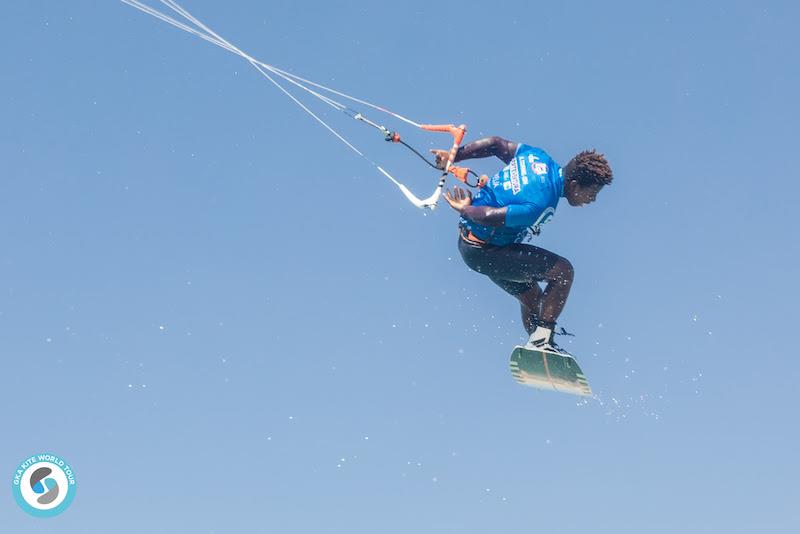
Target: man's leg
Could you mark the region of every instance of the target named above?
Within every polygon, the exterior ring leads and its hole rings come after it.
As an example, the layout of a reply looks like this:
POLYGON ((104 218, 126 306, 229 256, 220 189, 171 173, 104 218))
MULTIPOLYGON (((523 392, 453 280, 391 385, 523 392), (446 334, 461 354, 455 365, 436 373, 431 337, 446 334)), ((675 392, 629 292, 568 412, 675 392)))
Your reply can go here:
POLYGON ((529 335, 533 333, 538 325, 541 307, 542 291, 537 282, 533 282, 533 286, 517 296, 520 303, 523 326, 529 335))
POLYGON ((544 249, 526 244, 516 244, 496 248, 487 254, 490 258, 488 273, 490 278, 520 301, 523 324, 526 330, 530 335, 538 325, 552 330, 566 303, 574 278, 574 269, 568 260, 544 249), (546 284, 543 292, 536 281, 543 280, 546 284))
POLYGON ((515 282, 491 277, 489 279, 520 302, 522 321, 525 329, 529 335, 533 333, 539 323, 538 317, 540 313, 542 292, 538 282, 532 281, 527 283, 515 282))
POLYGON ((541 308, 539 318, 542 326, 552 329, 556 322, 566 303, 574 278, 574 270, 570 262, 563 258, 559 257, 558 261, 549 269, 544 273, 543 277, 547 280, 547 284, 541 298, 541 308))
POLYGON ((520 301, 524 328, 530 334, 539 326, 552 330, 565 304, 570 291, 574 276, 573 268, 570 262, 564 258, 542 248, 527 244, 514 244, 501 247, 476 247, 459 240, 459 249, 464 260, 471 269, 486 275, 495 283, 520 301), (543 293, 538 284, 539 280, 547 282, 543 293))
POLYGON ((566 354, 553 340, 556 323, 567 301, 574 277, 574 271, 570 261, 543 249, 529 245, 515 244, 493 251, 491 265, 491 279, 520 300, 523 325, 530 337, 527 345, 566 354), (544 292, 539 288, 538 280, 546 282, 544 292))
POLYGON ((521 312, 523 325, 528 334, 533 334, 537 326, 541 325, 552 330, 566 303, 574 277, 574 270, 568 260, 560 258, 553 267, 543 274, 543 278, 548 282, 543 293, 538 284, 534 282, 530 288, 517 296, 521 306, 521 312))

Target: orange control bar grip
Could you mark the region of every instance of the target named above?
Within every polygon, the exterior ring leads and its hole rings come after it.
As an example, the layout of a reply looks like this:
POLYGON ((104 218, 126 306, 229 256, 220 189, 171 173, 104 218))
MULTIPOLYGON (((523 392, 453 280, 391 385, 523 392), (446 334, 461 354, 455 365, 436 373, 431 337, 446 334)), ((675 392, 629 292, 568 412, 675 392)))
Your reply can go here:
POLYGON ((465 183, 467 182, 467 180, 469 169, 462 167, 458 167, 454 165, 451 165, 448 170, 452 174, 459 180, 465 183))
POLYGON ((477 180, 476 185, 468 184, 468 175, 470 171, 468 168, 452 165, 448 167, 448 172, 452 174, 459 180, 467 185, 471 187, 476 187, 481 188, 485 186, 488 181, 488 176, 484 174, 478 177, 477 180))

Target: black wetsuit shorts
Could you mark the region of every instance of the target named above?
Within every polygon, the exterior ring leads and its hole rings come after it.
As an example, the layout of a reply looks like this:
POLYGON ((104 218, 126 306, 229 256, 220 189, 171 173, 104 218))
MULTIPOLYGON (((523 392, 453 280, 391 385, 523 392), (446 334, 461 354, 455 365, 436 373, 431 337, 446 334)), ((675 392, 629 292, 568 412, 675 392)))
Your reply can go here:
POLYGON ((488 277, 505 291, 516 297, 530 289, 539 282, 548 280, 547 273, 560 261, 567 261, 559 256, 542 248, 527 244, 515 243, 501 246, 469 242, 459 234, 458 243, 459 251, 464 261, 469 268, 488 277))

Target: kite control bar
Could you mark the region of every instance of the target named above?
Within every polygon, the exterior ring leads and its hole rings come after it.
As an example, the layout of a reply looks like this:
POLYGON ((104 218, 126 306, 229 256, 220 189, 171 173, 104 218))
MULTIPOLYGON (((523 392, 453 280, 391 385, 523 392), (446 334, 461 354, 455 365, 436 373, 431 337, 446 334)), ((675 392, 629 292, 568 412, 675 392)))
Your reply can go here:
MULTIPOLYGON (((456 156, 457 151, 463 139, 466 132, 466 125, 462 124, 457 127, 451 124, 447 125, 434 125, 420 124, 420 128, 428 131, 449 133, 453 136, 454 140, 453 144, 448 154, 448 158, 444 170, 445 174, 454 161, 456 156)), ((395 131, 391 131, 381 126, 376 126, 384 132, 384 137, 386 141, 402 144, 411 150, 432 167, 439 168, 426 159, 427 158, 402 140, 399 134, 395 131)), ((362 120, 361 117, 356 117, 362 120)))
POLYGON ((462 124, 457 127, 451 124, 449 125, 429 125, 423 124, 419 126, 426 131, 449 133, 453 136, 454 142, 449 152, 447 162, 444 169, 444 175, 446 175, 450 167, 455 160, 456 154, 466 132, 466 125, 462 124))
MULTIPOLYGON (((453 125, 420 125, 421 128, 430 131, 450 133, 454 138, 454 143, 448 154, 448 159, 445 166, 445 174, 448 172, 465 184, 470 187, 481 188, 488 182, 488 175, 479 175, 473 171, 465 167, 460 167, 453 165, 456 154, 466 132, 466 126, 463 124, 457 127, 453 125), (468 174, 471 174, 477 178, 477 182, 473 184, 468 181, 468 174)), ((435 168, 440 168, 432 163, 415 149, 403 141, 397 132, 384 129, 384 136, 386 141, 401 143, 412 151, 422 159, 429 165, 435 168)))
POLYGON ((437 186, 433 194, 426 201, 424 208, 434 209, 444 187, 448 173, 454 161, 459 147, 466 133, 466 125, 462 124, 457 127, 451 124, 447 125, 428 125, 422 124, 421 128, 428 131, 448 133, 453 136, 453 144, 448 154, 448 158, 437 186))
POLYGON ((447 175, 452 174, 458 179, 470 187, 483 187, 488 180, 487 175, 479 176, 468 168, 453 165, 457 152, 466 133, 466 125, 462 124, 458 126, 452 124, 440 125, 420 124, 419 127, 424 130, 434 132, 449 133, 453 138, 453 143, 448 153, 448 157, 443 169, 432 163, 421 153, 401 139, 400 135, 395 131, 391 131, 383 127, 375 125, 384 133, 384 139, 389 142, 400 143, 413 152, 430 166, 444 171, 434 192, 429 198, 423 200, 417 199, 405 187, 399 187, 410 201, 419 207, 434 209, 444 187, 447 175), (469 173, 478 178, 477 184, 470 184, 467 179, 469 173))

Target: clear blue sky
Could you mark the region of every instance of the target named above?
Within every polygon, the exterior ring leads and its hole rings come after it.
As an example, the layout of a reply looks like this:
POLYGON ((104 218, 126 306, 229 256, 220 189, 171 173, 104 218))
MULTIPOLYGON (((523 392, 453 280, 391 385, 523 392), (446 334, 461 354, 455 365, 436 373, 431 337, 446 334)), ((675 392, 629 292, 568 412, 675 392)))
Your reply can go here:
MULTIPOLYGON (((799 7, 792 2, 292 2, 184 0, 186 7, 256 57, 429 122, 467 122, 470 139, 493 134, 543 147, 562 163, 589 146, 608 154, 616 179, 589 208, 561 207, 538 243, 572 260, 577 278, 561 323, 578 336, 567 347, 577 355, 598 397, 591 401, 519 387, 509 375, 508 354, 524 337, 515 302, 462 264, 456 250, 455 213, 445 206, 427 215, 410 206, 390 183, 323 130, 240 59, 116 2, 28 0, 5 5, 0 72, 0 402, 3 406, 0 475, 10 479, 16 463, 34 452, 52 451, 72 461, 80 486, 72 508, 54 520, 31 519, 18 509, 10 494, 0 495, 0 530, 11 533, 370 533, 735 533, 800 531, 797 390, 800 377, 797 342, 798 184, 799 7)), ((327 114, 347 135, 415 189, 428 192, 436 178, 425 166, 342 115, 327 114)), ((390 122, 423 148, 441 141, 390 122)), ((485 173, 500 167, 487 159, 475 166, 485 173)))

